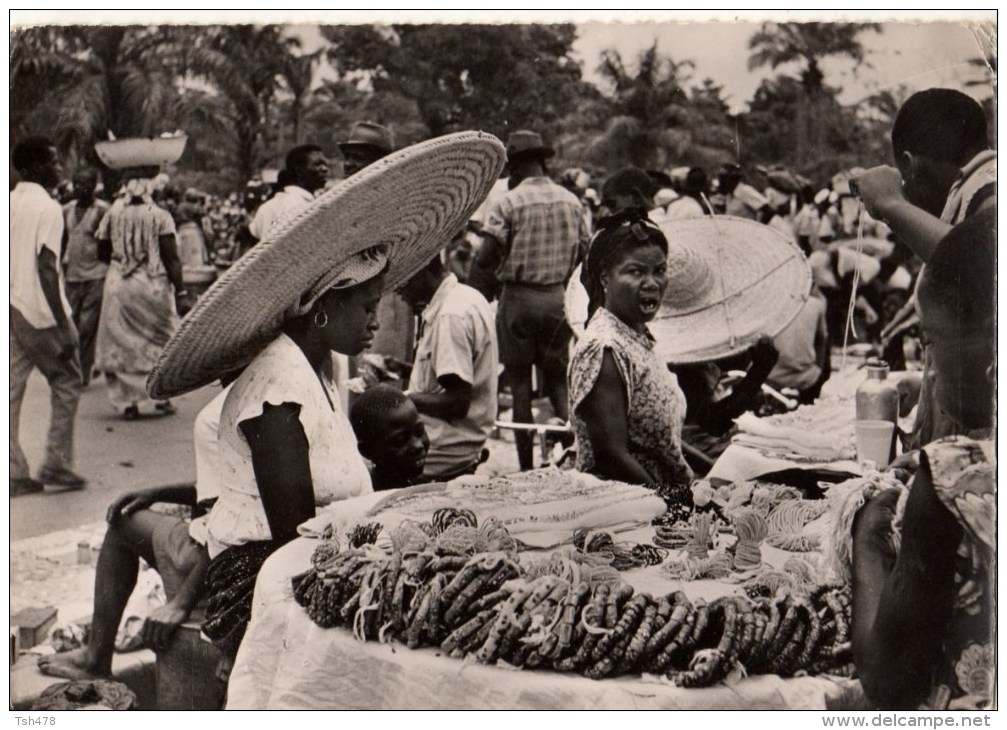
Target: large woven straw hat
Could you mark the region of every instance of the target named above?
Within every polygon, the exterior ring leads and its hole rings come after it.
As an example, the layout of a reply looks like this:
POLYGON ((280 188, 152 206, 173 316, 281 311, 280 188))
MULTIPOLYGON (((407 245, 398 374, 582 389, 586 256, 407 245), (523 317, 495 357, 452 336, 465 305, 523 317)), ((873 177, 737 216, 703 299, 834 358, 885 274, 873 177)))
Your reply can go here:
POLYGON ((762 333, 774 337, 793 320, 811 291, 811 271, 801 250, 773 228, 745 219, 723 216, 703 218, 667 220, 659 224, 669 243, 668 271, 669 283, 661 308, 649 327, 656 340, 655 352, 665 363, 684 364, 718 359, 739 353, 751 346, 762 333))
POLYGON ((505 162, 505 148, 495 136, 479 132, 463 132, 424 142, 393 153, 329 189, 302 210, 273 227, 268 236, 231 267, 201 296, 165 349, 146 383, 152 398, 163 399, 200 387, 246 365, 279 334, 288 312, 298 304, 302 296, 352 256, 381 243, 390 248, 386 290, 396 290, 429 261, 465 223, 493 186, 505 162))

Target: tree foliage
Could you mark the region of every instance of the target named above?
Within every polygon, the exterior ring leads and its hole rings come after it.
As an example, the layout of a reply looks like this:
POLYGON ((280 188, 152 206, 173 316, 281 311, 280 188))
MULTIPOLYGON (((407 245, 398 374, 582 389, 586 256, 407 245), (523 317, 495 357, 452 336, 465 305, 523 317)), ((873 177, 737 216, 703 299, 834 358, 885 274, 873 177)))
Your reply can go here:
MULTIPOLYGON (((655 43, 630 60, 609 49, 599 58, 600 85, 585 82, 572 52, 577 30, 574 25, 362 25, 321 27, 322 45, 306 50, 289 28, 279 25, 37 27, 12 32, 10 64, 10 130, 12 142, 29 133, 47 133, 56 140, 71 170, 81 162, 94 163, 93 143, 108 136, 153 135, 184 128, 191 140, 179 168, 224 190, 240 186, 265 166, 276 166, 290 146, 312 140, 335 159, 354 122, 368 119, 390 126, 400 147, 460 129, 484 129, 504 139, 516 128, 539 130, 558 152, 554 166, 579 165, 601 177, 629 163, 649 169, 699 165, 712 169, 729 160, 752 165, 782 163, 821 182, 842 166, 877 163, 887 157, 890 125, 905 95, 901 88, 879 92, 850 107, 842 105, 821 64, 829 57, 846 57, 857 66, 867 61, 862 34, 881 30, 876 24, 766 23, 749 40, 749 66, 775 68, 782 74, 762 82, 744 113, 733 115, 714 79, 693 80, 691 60, 663 55, 655 43)), ((989 79, 988 59, 977 59, 965 84, 989 79)), ((996 100, 985 101, 991 113, 996 100)))
POLYGON ((530 127, 549 134, 559 119, 574 107, 581 84, 579 66, 569 55, 576 33, 573 25, 459 25, 323 26, 322 34, 332 45, 328 57, 341 74, 362 74, 376 92, 392 92, 413 101, 431 137, 462 129, 480 128, 505 138, 510 130, 530 127))

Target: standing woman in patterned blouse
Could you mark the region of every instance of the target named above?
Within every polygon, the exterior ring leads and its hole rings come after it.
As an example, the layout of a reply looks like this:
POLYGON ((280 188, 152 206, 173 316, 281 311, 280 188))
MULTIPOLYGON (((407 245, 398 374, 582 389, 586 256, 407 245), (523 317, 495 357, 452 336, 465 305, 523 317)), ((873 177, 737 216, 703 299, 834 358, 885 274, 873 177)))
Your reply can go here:
POLYGON ((570 368, 571 417, 577 440, 577 469, 630 483, 688 484, 692 474, 681 452, 681 432, 687 406, 676 378, 654 354, 654 339, 646 325, 658 313, 667 285, 667 240, 642 209, 631 209, 599 221, 599 232, 592 244, 582 277, 590 298, 590 321, 574 352, 570 368))

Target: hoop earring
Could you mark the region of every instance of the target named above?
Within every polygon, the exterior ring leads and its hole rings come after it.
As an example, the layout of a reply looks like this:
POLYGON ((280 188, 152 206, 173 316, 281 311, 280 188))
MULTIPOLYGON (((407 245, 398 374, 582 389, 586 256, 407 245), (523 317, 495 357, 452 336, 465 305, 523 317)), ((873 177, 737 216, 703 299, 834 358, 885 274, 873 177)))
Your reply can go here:
POLYGON ((313 322, 315 326, 319 328, 323 328, 327 326, 328 320, 327 314, 324 310, 320 309, 316 311, 316 312, 313 318, 313 322), (319 315, 323 316, 322 317, 322 321, 319 321, 319 315))

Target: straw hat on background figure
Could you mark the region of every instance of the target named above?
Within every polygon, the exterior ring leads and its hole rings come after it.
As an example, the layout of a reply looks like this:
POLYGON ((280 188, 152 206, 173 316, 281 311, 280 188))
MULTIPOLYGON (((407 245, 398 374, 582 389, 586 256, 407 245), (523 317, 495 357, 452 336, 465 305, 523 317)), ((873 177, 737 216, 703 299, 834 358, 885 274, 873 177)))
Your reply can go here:
POLYGON ((762 334, 774 337, 792 321, 809 295, 811 286, 811 273, 808 263, 799 248, 774 229, 746 219, 724 216, 666 220, 660 226, 669 243, 668 266, 668 286, 661 308, 649 327, 656 340, 656 353, 666 363, 683 364, 715 360, 742 352, 756 342, 762 334))
POLYGON ((198 388, 246 365, 279 334, 287 320, 303 314, 303 310, 328 289, 341 284, 334 279, 353 279, 355 270, 379 264, 386 269, 385 291, 394 291, 437 254, 447 239, 462 226, 488 193, 504 164, 504 147, 494 136, 479 132, 465 132, 434 139, 391 154, 321 194, 310 205, 275 226, 265 239, 226 271, 198 301, 164 351, 147 382, 148 392, 167 398, 198 388))

